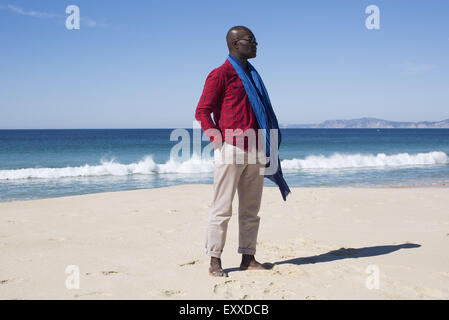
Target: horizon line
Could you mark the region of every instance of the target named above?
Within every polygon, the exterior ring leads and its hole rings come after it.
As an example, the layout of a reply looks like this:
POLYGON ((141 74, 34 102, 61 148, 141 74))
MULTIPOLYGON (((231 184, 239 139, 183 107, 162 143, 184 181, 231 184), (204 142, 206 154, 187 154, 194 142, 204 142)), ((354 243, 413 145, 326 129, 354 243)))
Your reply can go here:
MULTIPOLYGON (((138 130, 161 129, 202 129, 200 128, 176 127, 149 127, 147 128, 14 128, 4 129, 0 128, 0 131, 15 130, 138 130)), ((349 130, 353 129, 360 130, 389 130, 387 129, 396 130, 409 130, 409 129, 413 130, 420 129, 418 130, 433 129, 449 129, 449 128, 389 128, 384 128, 380 127, 378 128, 353 128, 349 127, 345 128, 295 128, 281 127, 278 129, 287 130, 349 130)))

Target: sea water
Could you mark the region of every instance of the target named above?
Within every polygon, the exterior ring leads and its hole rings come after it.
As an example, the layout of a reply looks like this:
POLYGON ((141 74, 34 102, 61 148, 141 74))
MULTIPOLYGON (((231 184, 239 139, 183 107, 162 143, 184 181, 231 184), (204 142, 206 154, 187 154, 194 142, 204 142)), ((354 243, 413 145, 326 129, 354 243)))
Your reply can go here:
MULTIPOLYGON (((0 130, 0 201, 13 201, 146 188, 154 188, 185 184, 213 184, 213 163, 211 159, 202 157, 191 150, 187 159, 171 158, 171 151, 181 140, 170 141, 170 136, 174 129, 62 129, 58 130, 0 130)), ((282 143, 279 151, 282 169, 287 183, 292 187, 405 187, 411 186, 447 187, 449 183, 449 129, 281 129, 282 143)), ((265 186, 275 186, 271 181, 265 179, 265 186)), ((203 149, 209 142, 202 142, 203 149)), ((192 129, 188 133, 193 140, 192 129)))

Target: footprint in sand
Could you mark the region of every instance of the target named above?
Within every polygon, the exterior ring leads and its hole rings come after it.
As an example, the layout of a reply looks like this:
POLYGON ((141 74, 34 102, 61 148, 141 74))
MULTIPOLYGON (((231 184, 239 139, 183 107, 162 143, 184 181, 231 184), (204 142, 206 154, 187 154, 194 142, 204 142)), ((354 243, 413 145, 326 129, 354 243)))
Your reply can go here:
POLYGON ((404 282, 398 281, 384 276, 384 281, 386 284, 384 287, 390 286, 403 297, 415 299, 448 299, 449 295, 441 290, 435 288, 431 288, 416 286, 411 286, 404 282))
POLYGON ((199 263, 201 261, 199 260, 194 260, 181 264, 178 265, 181 267, 190 265, 194 265, 199 263))
POLYGON ((169 297, 174 296, 184 296, 185 294, 185 293, 179 290, 163 290, 162 292, 165 296, 169 297))
POLYGON ((12 279, 6 279, 0 280, 0 285, 5 285, 10 284, 16 282, 20 282, 24 280, 23 278, 16 278, 12 279))
POLYGON ((124 273, 118 271, 112 270, 107 270, 109 271, 92 272, 88 272, 84 274, 89 275, 100 275, 100 274, 105 276, 120 275, 124 273))
POLYGON ((287 298, 292 296, 296 294, 296 293, 290 290, 282 289, 281 290, 277 290, 273 293, 277 296, 281 298, 279 299, 287 299, 287 298))
POLYGON ((237 299, 241 300, 257 298, 261 298, 265 295, 271 292, 272 287, 273 283, 270 283, 266 288, 263 284, 262 286, 254 281, 243 283, 238 280, 227 280, 223 282, 215 285, 214 284, 213 293, 223 298, 228 299, 237 299), (258 296, 252 296, 250 293, 253 292, 257 292, 258 296))
POLYGON ((415 289, 417 294, 421 297, 423 298, 438 299, 448 299, 448 296, 438 289, 422 287, 416 287, 412 288, 415 289))
POLYGON ((118 275, 122 273, 117 271, 112 270, 110 271, 102 271, 101 273, 106 276, 113 275, 118 275))
POLYGON ((219 284, 215 284, 213 289, 213 293, 221 296, 225 298, 234 298, 234 295, 239 293, 239 290, 241 294, 242 287, 239 282, 238 280, 228 280, 224 282, 219 284))
POLYGON ((306 295, 305 300, 324 300, 324 298, 317 296, 307 296, 306 295))
POLYGON ((295 265, 278 265, 271 271, 272 275, 289 276, 309 276, 308 273, 299 267, 295 265))
POLYGON ((91 292, 83 294, 78 294, 74 295, 74 298, 77 298, 87 296, 112 296, 112 294, 110 293, 95 291, 96 292, 91 292))
POLYGON ((66 240, 66 238, 62 237, 53 237, 55 238, 50 238, 47 240, 52 241, 62 242, 66 240))
POLYGON ((273 288, 275 287, 275 283, 274 282, 270 282, 267 287, 264 288, 263 292, 264 294, 268 294, 272 292, 273 288))
POLYGON ((286 260, 292 259, 296 257, 297 256, 293 255, 289 254, 290 255, 281 255, 280 258, 286 260))

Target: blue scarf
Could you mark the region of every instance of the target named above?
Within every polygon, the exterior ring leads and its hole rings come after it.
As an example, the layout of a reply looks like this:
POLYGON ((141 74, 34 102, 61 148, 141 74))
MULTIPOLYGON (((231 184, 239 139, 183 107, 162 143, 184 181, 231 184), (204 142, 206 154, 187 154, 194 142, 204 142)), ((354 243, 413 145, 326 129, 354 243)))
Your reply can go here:
POLYGON ((265 129, 266 148, 265 148, 267 157, 270 157, 270 160, 265 166, 268 167, 271 161, 277 161, 278 163, 276 174, 270 175, 266 175, 264 176, 278 185, 282 196, 285 202, 288 194, 291 192, 283 176, 279 157, 273 160, 270 156, 270 129, 277 129, 278 134, 278 150, 281 143, 281 135, 277 119, 275 115, 266 89, 260 76, 254 67, 248 62, 248 66, 251 76, 248 75, 240 61, 231 55, 229 55, 228 60, 234 68, 242 82, 250 102, 252 108, 256 116, 259 127, 259 129, 265 129))

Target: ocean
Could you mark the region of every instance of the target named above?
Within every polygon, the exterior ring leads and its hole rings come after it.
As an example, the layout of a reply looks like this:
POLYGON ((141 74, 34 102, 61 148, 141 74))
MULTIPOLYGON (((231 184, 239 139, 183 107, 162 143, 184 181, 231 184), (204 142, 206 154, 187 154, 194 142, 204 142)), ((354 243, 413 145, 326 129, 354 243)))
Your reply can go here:
MULTIPOLYGON (((162 187, 184 184, 213 184, 213 162, 195 155, 191 147, 191 156, 181 162, 170 158, 170 151, 180 140, 170 141, 172 129, 67 129, 37 130, 0 130, 0 202, 48 198, 104 192, 162 187)), ((449 183, 449 129, 282 129, 282 143, 279 153, 285 178, 290 187, 447 187, 449 183)), ((265 178, 265 186, 275 186, 272 182, 265 178)), ((203 148, 209 143, 203 141, 203 148)), ((193 129, 188 129, 191 137, 193 129)))

